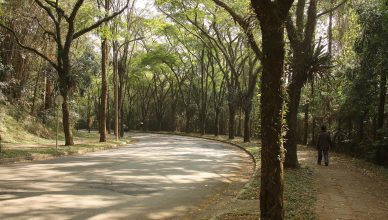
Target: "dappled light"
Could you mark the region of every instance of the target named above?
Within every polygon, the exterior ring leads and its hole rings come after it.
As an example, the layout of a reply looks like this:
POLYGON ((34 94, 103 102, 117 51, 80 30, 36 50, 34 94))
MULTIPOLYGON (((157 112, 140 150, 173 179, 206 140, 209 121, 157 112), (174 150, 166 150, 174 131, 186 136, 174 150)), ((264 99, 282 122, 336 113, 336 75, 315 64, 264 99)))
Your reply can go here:
POLYGON ((120 149, 93 153, 86 156, 69 157, 37 162, 7 165, 0 168, 0 174, 3 180, 0 184, 1 195, 0 200, 1 211, 0 218, 18 218, 22 216, 29 218, 46 219, 50 218, 93 219, 115 218, 146 219, 162 219, 170 217, 183 215, 189 211, 194 211, 197 204, 206 198, 213 195, 214 188, 223 188, 238 182, 244 184, 248 179, 240 177, 244 167, 241 163, 249 158, 237 149, 224 144, 187 137, 174 137, 159 135, 136 135, 132 136, 138 142, 120 149))

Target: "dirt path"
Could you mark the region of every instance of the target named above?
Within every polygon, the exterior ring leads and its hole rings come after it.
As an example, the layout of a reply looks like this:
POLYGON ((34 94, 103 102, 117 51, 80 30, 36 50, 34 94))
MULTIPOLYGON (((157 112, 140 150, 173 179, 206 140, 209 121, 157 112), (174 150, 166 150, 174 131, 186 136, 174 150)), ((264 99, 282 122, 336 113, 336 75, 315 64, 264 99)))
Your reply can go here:
POLYGON ((316 165, 316 152, 309 149, 305 149, 300 152, 300 161, 303 165, 307 165, 313 168, 314 174, 315 185, 317 192, 316 212, 319 219, 325 220, 348 219, 363 219, 383 220, 388 219, 388 182, 386 178, 372 171, 356 166, 352 159, 341 155, 335 154, 330 154, 330 163, 329 167, 316 165))

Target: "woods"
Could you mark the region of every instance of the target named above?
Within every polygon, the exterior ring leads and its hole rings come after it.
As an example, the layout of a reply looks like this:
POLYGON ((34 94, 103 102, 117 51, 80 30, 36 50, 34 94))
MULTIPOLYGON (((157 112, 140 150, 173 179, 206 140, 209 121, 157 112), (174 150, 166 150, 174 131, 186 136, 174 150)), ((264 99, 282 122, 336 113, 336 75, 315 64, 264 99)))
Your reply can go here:
POLYGON ((52 128, 55 115, 55 97, 60 95, 64 98, 61 121, 66 145, 74 145, 73 134, 77 129, 97 130, 100 142, 106 142, 108 134, 113 133, 118 141, 129 130, 181 132, 220 135, 227 135, 231 140, 241 136, 247 144, 253 138, 261 138, 261 167, 260 214, 262 219, 284 219, 283 191, 284 187, 284 167, 298 169, 298 145, 315 145, 320 126, 325 124, 333 138, 335 151, 363 158, 381 165, 388 165, 387 119, 386 104, 388 61, 388 0, 332 0, 328 1, 312 0, 199 0, 157 0, 144 3, 134 0, 22 0, 18 1, 4 0, 0 4, 0 107, 11 105, 28 111, 35 119, 52 128))

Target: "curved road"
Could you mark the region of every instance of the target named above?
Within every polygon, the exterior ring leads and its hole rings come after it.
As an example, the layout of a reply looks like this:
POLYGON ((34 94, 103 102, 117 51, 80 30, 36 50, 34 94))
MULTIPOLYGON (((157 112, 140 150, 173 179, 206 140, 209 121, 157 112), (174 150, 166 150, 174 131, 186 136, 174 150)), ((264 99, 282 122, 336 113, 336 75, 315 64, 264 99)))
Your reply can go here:
POLYGON ((208 217, 222 201, 230 200, 242 187, 248 180, 252 166, 252 162, 249 156, 237 148, 221 143, 196 138, 151 134, 130 134, 136 142, 123 148, 78 156, 66 157, 43 161, 0 166, 0 219, 138 219, 196 219, 208 217))

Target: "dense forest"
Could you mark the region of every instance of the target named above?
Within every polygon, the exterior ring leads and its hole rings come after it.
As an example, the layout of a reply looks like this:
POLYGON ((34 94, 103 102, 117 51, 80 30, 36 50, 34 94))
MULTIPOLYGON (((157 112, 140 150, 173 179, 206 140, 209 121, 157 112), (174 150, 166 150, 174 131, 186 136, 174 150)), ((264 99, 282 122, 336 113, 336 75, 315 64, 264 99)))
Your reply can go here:
POLYGON ((388 136, 386 105, 388 62, 388 0, 382 0, 251 0, 157 0, 146 3, 139 0, 2 0, 0 8, 0 108, 11 105, 25 110, 48 127, 55 127, 56 108, 60 108, 66 145, 73 145, 73 130, 78 129, 99 130, 101 143, 105 141, 107 133, 114 133, 118 140, 127 130, 193 132, 203 134, 228 135, 231 140, 240 135, 247 143, 253 137, 262 139, 262 192, 261 214, 263 219, 281 219, 284 213, 269 210, 282 210, 282 203, 277 198, 282 197, 283 166, 298 168, 297 145, 315 145, 321 125, 326 125, 333 138, 335 151, 362 157, 382 165, 388 165, 388 136), (64 100, 62 106, 56 106, 55 99, 60 94, 64 100))

